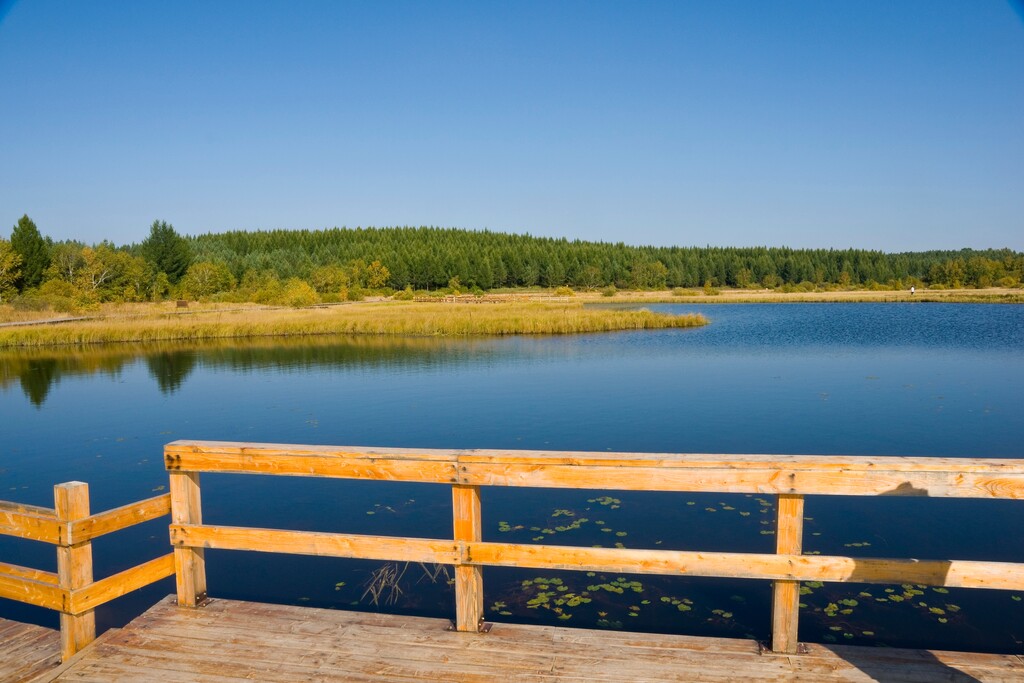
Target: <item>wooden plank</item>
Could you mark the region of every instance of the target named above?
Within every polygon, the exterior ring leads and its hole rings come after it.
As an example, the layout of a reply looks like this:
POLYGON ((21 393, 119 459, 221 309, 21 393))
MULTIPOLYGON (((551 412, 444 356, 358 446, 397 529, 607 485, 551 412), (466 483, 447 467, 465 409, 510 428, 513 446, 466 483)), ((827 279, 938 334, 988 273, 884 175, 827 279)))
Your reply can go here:
POLYGON ((67 544, 79 543, 166 515, 170 513, 170 493, 133 503, 100 513, 94 514, 83 520, 68 523, 67 544))
POLYGON ((667 466, 551 465, 476 463, 459 462, 460 483, 475 485, 661 491, 812 495, 909 496, 1024 499, 1024 473, 984 474, 940 471, 826 470, 763 467, 723 468, 667 466))
POLYGON ((15 578, 22 578, 37 582, 46 583, 56 586, 60 584, 57 573, 0 562, 0 574, 15 578))
MULTIPOLYGON (((204 551, 200 548, 183 546, 174 547, 176 583, 179 605, 194 607, 204 600, 207 593, 204 551)), ((169 478, 172 524, 202 524, 202 519, 199 474, 190 472, 170 472, 169 478)))
POLYGON ((0 565, 0 597, 59 611, 65 606, 65 593, 57 583, 57 575, 49 572, 43 572, 4 563, 0 565))
POLYGON ((60 634, 52 629, 0 619, 0 680, 13 683, 31 681, 53 671, 60 661, 60 634))
POLYGON ((12 536, 55 544, 59 543, 61 536, 60 526, 53 512, 44 508, 37 508, 33 506, 15 506, 10 504, 6 509, 0 507, 0 534, 12 536))
MULTIPOLYGON (((88 586, 93 581, 93 563, 91 542, 76 545, 62 544, 57 547, 57 558, 59 585, 66 595, 75 590, 88 586)), ((69 606, 65 603, 60 616, 61 648, 62 659, 67 659, 94 640, 96 635, 95 615, 92 610, 74 614, 69 612, 69 606)), ((60 523, 73 523, 89 516, 89 490, 87 484, 80 482, 70 482, 54 486, 55 512, 60 523)))
MULTIPOLYGON (((477 631, 483 625, 483 587, 482 568, 462 562, 471 558, 461 558, 455 569, 456 615, 456 626, 458 631, 477 631)), ((482 540, 482 523, 479 487, 456 485, 452 487, 454 540, 465 543, 478 542, 482 540)))
POLYGON ((549 466, 562 465, 582 467, 600 466, 609 467, 628 467, 733 469, 814 471, 833 472, 866 472, 879 471, 902 472, 936 472, 955 473, 1024 474, 1024 459, 915 457, 897 456, 745 454, 666 453, 501 450, 453 450, 460 465, 482 464, 500 464, 549 466))
POLYGON ((456 543, 451 540, 410 538, 312 532, 240 527, 173 524, 170 528, 171 543, 177 548, 203 548, 285 553, 320 556, 449 564, 456 564, 459 560, 459 551, 456 543))
MULTIPOLYGON (((800 581, 776 580, 773 585, 772 630, 772 648, 774 652, 796 653, 798 641, 799 597, 800 581)), ((803 496, 779 495, 777 505, 777 527, 776 531, 777 553, 787 555, 802 555, 802 542, 804 502, 803 496)))
POLYGON ((419 482, 450 483, 457 481, 454 457, 446 453, 425 451, 416 453, 394 449, 357 449, 341 447, 329 447, 209 442, 174 442, 165 446, 165 466, 170 471, 222 472, 366 479, 419 482))
POLYGON ((70 612, 75 613, 84 612, 167 577, 172 576, 175 572, 175 561, 173 552, 163 556, 123 571, 79 589, 71 592, 70 601, 70 612))
POLYGON ((0 513, 7 512, 14 512, 43 517, 49 517, 56 520, 56 513, 54 509, 41 506, 27 504, 10 501, 0 500, 0 513))
POLYGON ((69 666, 62 667, 58 680, 283 681, 307 680, 370 683, 439 680, 462 683, 481 683, 502 680, 519 683, 585 682, 602 683, 682 683, 770 683, 797 680, 813 683, 855 682, 879 680, 925 683, 943 680, 972 680, 983 683, 1024 679, 1024 664, 1012 656, 811 645, 806 655, 761 655, 754 641, 507 624, 496 624, 487 635, 445 631, 446 620, 428 618, 215 600, 202 610, 183 610, 164 600, 115 634, 105 635, 69 666))
POLYGON ((632 490, 690 491, 808 495, 880 495, 1024 499, 1024 460, 1012 459, 757 455, 667 454, 406 449, 180 441, 165 446, 165 464, 170 471, 208 471, 336 477, 487 485, 632 490))
POLYGON ((600 548, 482 542, 470 544, 464 551, 474 564, 554 569, 604 571, 608 572, 803 581, 825 581, 875 583, 911 583, 934 586, 1024 590, 1024 564, 954 560, 934 560, 859 558, 837 556, 764 554, 600 548))

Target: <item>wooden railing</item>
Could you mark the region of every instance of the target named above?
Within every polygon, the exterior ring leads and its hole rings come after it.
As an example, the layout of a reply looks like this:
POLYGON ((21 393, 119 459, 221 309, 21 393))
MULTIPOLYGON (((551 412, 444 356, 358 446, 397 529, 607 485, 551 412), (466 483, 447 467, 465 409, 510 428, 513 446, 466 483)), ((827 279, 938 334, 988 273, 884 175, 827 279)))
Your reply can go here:
POLYGON ((171 553, 97 581, 93 577, 92 539, 170 514, 170 494, 166 494, 90 516, 88 485, 81 482, 70 482, 54 486, 55 508, 50 508, 0 501, 0 534, 49 543, 56 546, 58 571, 54 573, 0 562, 0 597, 59 611, 62 659, 66 659, 96 638, 95 610, 98 606, 174 574, 174 559, 171 553))
POLYGON ((554 569, 760 579, 773 580, 772 649, 783 652, 796 652, 800 581, 902 583, 969 588, 1024 589, 1024 564, 972 561, 858 558, 801 554, 804 495, 914 496, 1024 499, 1024 460, 820 456, 688 455, 363 448, 178 441, 165 446, 165 463, 169 472, 172 510, 171 541, 174 548, 179 604, 195 607, 207 593, 203 549, 211 548, 449 564, 455 566, 456 624, 460 631, 476 630, 483 621, 483 591, 481 567, 489 565, 554 569), (480 486, 504 486, 777 494, 776 554, 601 548, 482 542, 480 486), (405 538, 205 525, 202 520, 199 472, 214 472, 424 482, 451 485, 453 497, 453 537, 448 539, 405 538))

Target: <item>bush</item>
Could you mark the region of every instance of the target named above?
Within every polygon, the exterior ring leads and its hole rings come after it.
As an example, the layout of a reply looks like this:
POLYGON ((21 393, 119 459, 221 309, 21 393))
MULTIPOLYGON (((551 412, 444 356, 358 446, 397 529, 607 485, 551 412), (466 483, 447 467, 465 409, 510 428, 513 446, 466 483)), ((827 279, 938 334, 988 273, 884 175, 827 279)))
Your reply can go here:
POLYGON ((394 300, 409 301, 413 300, 415 297, 415 293, 411 285, 407 285, 404 290, 395 293, 392 297, 394 300))
POLYGON ((695 296, 699 293, 694 290, 681 287, 676 287, 672 289, 672 295, 678 297, 691 296, 695 296))
POLYGON ((298 278, 291 278, 285 284, 278 301, 280 304, 297 308, 313 305, 318 302, 318 297, 316 292, 310 284, 298 278))
POLYGON ((612 297, 616 295, 617 290, 614 284, 611 284, 601 290, 601 295, 607 297, 612 297))
POLYGON ((83 304, 81 293, 74 285, 62 280, 47 280, 39 288, 25 291, 22 295, 12 298, 10 303, 17 310, 43 311, 48 310, 64 313, 77 313, 81 311, 83 304))
POLYGON ((1010 276, 1006 276, 999 279, 996 283, 999 287, 1006 288, 1013 288, 1018 286, 1019 282, 1015 277, 1010 276))
POLYGON ((575 296, 575 292, 571 287, 565 286, 560 286, 555 290, 554 295, 557 296, 575 296))
POLYGON ((705 296, 715 296, 720 294, 720 290, 719 290, 713 286, 712 281, 709 279, 705 281, 703 288, 703 292, 705 296))

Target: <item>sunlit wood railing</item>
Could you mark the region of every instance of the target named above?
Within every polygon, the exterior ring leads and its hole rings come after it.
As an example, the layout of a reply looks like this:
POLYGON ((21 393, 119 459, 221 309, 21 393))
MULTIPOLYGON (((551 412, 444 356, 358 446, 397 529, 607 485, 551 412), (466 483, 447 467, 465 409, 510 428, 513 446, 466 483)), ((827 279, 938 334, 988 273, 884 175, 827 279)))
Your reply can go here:
POLYGON ((818 581, 916 584, 967 588, 1024 589, 1024 564, 972 561, 860 558, 801 554, 804 495, 914 496, 1024 499, 1024 460, 822 456, 688 455, 365 448, 180 441, 165 446, 165 464, 169 472, 172 510, 171 541, 174 548, 179 604, 195 607, 206 594, 204 548, 212 548, 370 559, 443 563, 455 566, 456 626, 461 631, 476 630, 483 622, 483 591, 481 567, 490 565, 553 569, 759 579, 773 580, 772 649, 796 653, 800 581, 818 581), (480 486, 502 486, 777 494, 776 554, 576 547, 482 542, 480 486), (446 539, 409 538, 203 525, 199 474, 204 472, 240 473, 437 483, 451 486, 453 497, 453 536, 446 539))
POLYGON ((92 539, 169 514, 171 510, 169 493, 96 514, 90 514, 88 485, 81 482, 69 482, 54 486, 55 508, 50 508, 0 501, 0 534, 49 543, 56 546, 58 571, 54 573, 0 562, 0 597, 60 611, 61 653, 65 660, 96 638, 95 610, 98 606, 174 574, 174 559, 171 553, 97 581, 93 576, 92 539))

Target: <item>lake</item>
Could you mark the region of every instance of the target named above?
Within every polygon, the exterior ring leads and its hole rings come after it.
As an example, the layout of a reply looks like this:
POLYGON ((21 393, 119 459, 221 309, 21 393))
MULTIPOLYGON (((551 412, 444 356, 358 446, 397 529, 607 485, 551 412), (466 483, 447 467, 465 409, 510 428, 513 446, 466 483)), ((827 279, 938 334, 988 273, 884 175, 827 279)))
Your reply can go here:
MULTIPOLYGON (((705 328, 557 337, 458 340, 350 338, 0 352, 0 499, 52 506, 52 484, 75 479, 90 483, 94 512, 154 495, 167 487, 161 446, 177 439, 439 448, 506 448, 611 451, 889 455, 1024 458, 1024 306, 970 304, 820 304, 706 305, 683 303, 650 308, 706 314, 712 323, 705 328)), ((769 496, 484 489, 484 540, 772 553, 773 499, 769 496)), ((484 581, 488 620, 769 639, 770 582, 487 569, 484 581), (557 604, 551 593, 577 597, 557 604)), ((799 637, 805 641, 1003 652, 1024 652, 1024 596, 1009 592, 829 583, 805 587, 799 637)), ((808 497, 804 550, 851 556, 1024 561, 1024 505, 1021 501, 808 497)), ((451 503, 447 486, 203 475, 204 517, 212 523, 396 535, 450 537, 451 503)), ((220 597, 442 616, 453 612, 451 588, 434 567, 408 566, 395 592, 366 591, 380 562, 207 551, 210 593, 220 597)), ((166 518, 95 542, 96 573, 99 578, 167 552, 166 518)), ((99 628, 118 625, 174 589, 167 580, 98 610, 99 628)), ((0 537, 0 560, 55 570, 53 547, 0 537)), ((0 600, 0 616, 56 625, 55 614, 0 600)))

